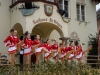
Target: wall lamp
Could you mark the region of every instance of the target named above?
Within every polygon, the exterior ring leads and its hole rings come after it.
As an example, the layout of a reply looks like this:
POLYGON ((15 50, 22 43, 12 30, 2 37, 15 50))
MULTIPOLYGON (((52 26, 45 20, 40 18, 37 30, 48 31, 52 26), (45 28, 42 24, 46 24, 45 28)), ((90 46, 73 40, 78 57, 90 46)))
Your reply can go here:
POLYGON ((59 8, 58 8, 57 12, 61 15, 62 20, 67 23, 68 23, 72 20, 70 19, 66 21, 63 16, 67 13, 66 11, 59 8))

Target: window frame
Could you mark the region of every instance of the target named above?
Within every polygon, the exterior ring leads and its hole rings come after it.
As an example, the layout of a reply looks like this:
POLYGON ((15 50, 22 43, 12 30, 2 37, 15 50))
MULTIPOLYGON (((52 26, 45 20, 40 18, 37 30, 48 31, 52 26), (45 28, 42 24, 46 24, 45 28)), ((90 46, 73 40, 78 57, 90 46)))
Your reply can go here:
POLYGON ((86 5, 84 4, 77 3, 76 6, 76 11, 77 19, 78 21, 86 21, 86 5), (81 7, 84 6, 84 10, 83 11, 84 11, 84 15, 82 15, 82 10, 81 7), (77 5, 79 5, 79 14, 78 13, 77 9, 77 5), (82 16, 84 16, 84 20, 82 18, 82 16), (79 19, 78 20, 78 15, 79 15, 79 19))
POLYGON ((63 17, 68 18, 70 18, 70 0, 62 0, 62 4, 59 4, 59 1, 58 3, 60 7, 61 5, 63 11, 64 9, 66 12, 68 12, 68 16, 63 15, 63 17), (63 3, 66 1, 68 1, 68 6, 63 3), (65 5, 68 9, 67 11, 65 9, 65 5))
POLYGON ((13 4, 19 0, 12 0, 12 4, 13 4))
POLYGON ((68 16, 64 16, 66 15, 63 16, 69 18, 69 2, 68 0, 64 0, 64 8, 65 12, 68 13, 68 16), (68 3, 68 5, 65 5, 65 1, 67 1, 68 3), (65 7, 67 7, 67 11, 65 8, 65 7))

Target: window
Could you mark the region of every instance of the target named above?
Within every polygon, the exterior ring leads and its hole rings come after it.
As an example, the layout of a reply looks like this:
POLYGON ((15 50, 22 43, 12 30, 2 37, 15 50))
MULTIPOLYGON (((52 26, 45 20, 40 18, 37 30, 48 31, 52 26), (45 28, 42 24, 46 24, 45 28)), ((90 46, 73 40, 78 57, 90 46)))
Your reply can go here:
POLYGON ((85 5, 77 4, 76 8, 77 6, 77 20, 84 21, 85 21, 85 5))
POLYGON ((69 0, 59 0, 59 9, 65 10, 66 13, 65 13, 64 17, 69 17, 69 0))
POLYGON ((14 3, 18 0, 13 0, 13 4, 14 3))
POLYGON ((63 0, 59 0, 59 9, 62 9, 63 11, 63 0))
POLYGON ((68 1, 64 1, 64 9, 66 13, 64 16, 67 17, 69 17, 68 12, 68 1))
POLYGON ((78 3, 77 6, 77 20, 80 20, 80 8, 78 3))
POLYGON ((53 0, 47 0, 45 1, 54 2, 54 0, 53 0))

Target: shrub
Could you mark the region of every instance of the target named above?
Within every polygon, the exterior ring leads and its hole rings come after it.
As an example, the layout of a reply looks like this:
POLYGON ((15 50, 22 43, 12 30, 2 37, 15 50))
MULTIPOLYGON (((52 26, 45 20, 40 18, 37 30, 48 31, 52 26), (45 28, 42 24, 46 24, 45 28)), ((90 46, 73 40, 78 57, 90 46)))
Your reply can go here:
POLYGON ((0 75, 98 75, 98 70, 96 69, 91 68, 89 65, 84 64, 80 65, 81 64, 77 64, 74 62, 70 63, 66 61, 65 65, 64 65, 59 62, 55 63, 57 64, 51 63, 43 62, 38 66, 40 67, 33 67, 36 65, 32 65, 31 68, 26 67, 28 66, 23 66, 23 68, 22 68, 18 66, 13 67, 7 66, 0 67, 0 75))
MULTIPOLYGON (((92 45, 93 46, 93 49, 91 51, 89 51, 88 55, 94 55, 92 57, 88 56, 87 59, 95 59, 95 60, 89 60, 87 61, 88 63, 97 63, 98 62, 98 57, 94 57, 94 56, 98 56, 98 34, 96 33, 96 35, 93 35, 91 34, 89 35, 89 40, 88 43, 89 43, 89 45, 92 45), (96 59, 97 59, 97 60, 96 59)), ((96 64, 91 64, 92 67, 96 67, 97 65, 96 64)))

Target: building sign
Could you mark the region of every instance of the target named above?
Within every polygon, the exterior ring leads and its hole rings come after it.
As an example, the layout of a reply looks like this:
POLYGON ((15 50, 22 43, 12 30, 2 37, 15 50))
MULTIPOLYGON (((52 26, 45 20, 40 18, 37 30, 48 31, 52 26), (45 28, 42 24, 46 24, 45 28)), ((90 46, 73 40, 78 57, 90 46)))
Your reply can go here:
POLYGON ((47 16, 51 16, 53 12, 53 6, 48 4, 44 4, 44 7, 45 13, 47 16))
POLYGON ((44 22, 47 22, 52 23, 56 25, 60 28, 62 28, 62 24, 61 26, 60 23, 56 20, 51 18, 47 19, 48 18, 41 18, 43 19, 40 18, 36 20, 33 20, 34 25, 44 22))

